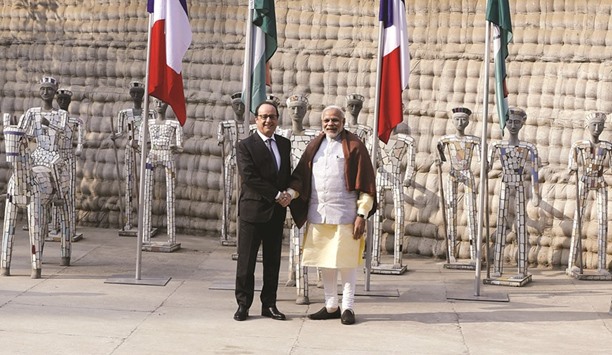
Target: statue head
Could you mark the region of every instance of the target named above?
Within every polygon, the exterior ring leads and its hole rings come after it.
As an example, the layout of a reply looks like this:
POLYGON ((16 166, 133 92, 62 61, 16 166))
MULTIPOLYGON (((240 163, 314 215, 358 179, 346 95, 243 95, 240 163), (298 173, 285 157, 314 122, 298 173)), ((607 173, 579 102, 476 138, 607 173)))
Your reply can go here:
POLYGON ((41 98, 45 101, 50 101, 54 98, 57 91, 58 85, 58 81, 54 77, 48 76, 44 76, 40 82, 40 92, 41 98))
POLYGON ((153 101, 153 107, 155 111, 158 115, 160 117, 165 118, 166 111, 168 106, 168 104, 156 98, 154 98, 153 101))
POLYGON ((585 117, 585 127, 589 129, 591 136, 598 137, 603 131, 607 117, 607 115, 603 112, 589 112, 585 117))
POLYGON ((144 96, 145 90, 144 84, 138 81, 131 81, 129 85, 129 92, 130 96, 134 102, 142 102, 144 96))
POLYGON ((459 132, 463 133, 465 129, 468 125, 470 116, 473 113, 468 108, 462 107, 456 107, 452 109, 452 116, 453 122, 455 126, 459 132))
POLYGON ((303 119, 308 109, 308 100, 305 96, 301 95, 293 95, 288 98, 286 102, 290 112, 290 115, 293 121, 297 121, 302 122, 303 119))
POLYGON ((266 96, 266 100, 264 101, 272 103, 278 108, 280 107, 281 101, 278 97, 272 94, 267 94, 266 96))
POLYGON ((60 109, 67 111, 70 104, 73 93, 69 90, 64 88, 57 90, 56 96, 56 100, 60 109))
POLYGON ((349 113, 355 118, 357 118, 359 114, 363 107, 364 97, 365 96, 355 93, 353 93, 346 96, 346 108, 349 113))
POLYGON ((509 115, 508 119, 506 123, 506 127, 511 135, 517 135, 522 128, 526 120, 527 116, 526 112, 522 109, 514 107, 509 107, 509 115))
POLYGON ((241 120, 243 119, 245 111, 245 105, 243 101, 242 100, 242 93, 240 92, 235 92, 235 93, 231 95, 231 103, 232 109, 233 109, 236 116, 241 120))

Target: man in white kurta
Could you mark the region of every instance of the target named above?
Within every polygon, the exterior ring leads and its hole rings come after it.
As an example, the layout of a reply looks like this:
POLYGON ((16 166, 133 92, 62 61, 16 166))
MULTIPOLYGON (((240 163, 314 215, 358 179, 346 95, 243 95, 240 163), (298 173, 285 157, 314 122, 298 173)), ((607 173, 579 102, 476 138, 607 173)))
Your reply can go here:
POLYGON ((353 309, 357 269, 362 263, 362 256, 365 244, 364 235, 366 217, 375 211, 375 182, 373 168, 366 147, 357 136, 343 129, 346 118, 341 108, 336 106, 329 106, 323 110, 322 117, 323 133, 312 141, 306 149, 292 176, 290 186, 294 194, 294 200, 291 205, 293 217, 298 227, 308 221, 303 248, 303 265, 320 268, 325 294, 325 307, 308 317, 316 320, 341 318, 342 324, 352 324, 356 321, 353 309), (340 308, 337 290, 337 278, 340 272, 343 287, 342 294, 342 302, 340 308))

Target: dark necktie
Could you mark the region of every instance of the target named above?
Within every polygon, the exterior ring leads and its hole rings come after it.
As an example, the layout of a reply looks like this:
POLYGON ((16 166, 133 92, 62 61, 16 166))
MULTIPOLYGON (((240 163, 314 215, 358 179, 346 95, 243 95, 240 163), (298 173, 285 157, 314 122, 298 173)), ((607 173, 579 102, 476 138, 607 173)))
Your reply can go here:
POLYGON ((272 158, 273 161, 277 171, 279 170, 279 166, 275 155, 272 147, 272 143, 273 139, 270 138, 266 140, 266 144, 271 154, 272 158))

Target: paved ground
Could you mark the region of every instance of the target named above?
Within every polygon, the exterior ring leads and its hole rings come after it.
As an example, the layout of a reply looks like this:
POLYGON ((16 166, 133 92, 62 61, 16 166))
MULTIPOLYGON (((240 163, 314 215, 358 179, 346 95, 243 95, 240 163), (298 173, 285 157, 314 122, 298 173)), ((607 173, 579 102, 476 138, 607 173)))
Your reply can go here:
MULTIPOLYGON (((464 301, 448 299, 446 295, 471 297, 474 293, 474 272, 446 270, 439 261, 410 256, 405 259, 409 272, 400 276, 372 275, 370 293, 363 292, 363 277, 357 282, 360 295, 356 301, 357 325, 345 326, 338 321, 311 321, 305 317, 322 306, 322 290, 311 286, 311 306, 296 305, 294 288, 279 286, 279 309, 287 314, 288 320, 283 322, 261 317, 259 303, 254 304, 248 321, 237 322, 232 319, 236 306, 232 290, 226 289, 232 284, 235 266, 230 257, 235 248, 221 246, 215 237, 177 236, 183 249, 171 254, 143 252, 142 257, 142 280, 172 278, 165 287, 105 283, 115 276, 124 274, 129 280, 135 277, 136 243, 134 238, 118 237, 115 230, 80 228, 86 239, 73 244, 73 262, 71 267, 59 267, 59 243, 47 243, 42 279, 30 280, 26 234, 21 230, 17 238, 13 260, 12 276, 0 278, 0 354, 558 354, 612 354, 612 283, 579 281, 566 277, 561 270, 533 270, 533 282, 522 288, 483 285, 480 290, 481 297, 508 295, 510 302, 464 301)), ((287 277, 285 256, 281 280, 287 277)), ((260 264, 256 276, 261 277, 260 264)))

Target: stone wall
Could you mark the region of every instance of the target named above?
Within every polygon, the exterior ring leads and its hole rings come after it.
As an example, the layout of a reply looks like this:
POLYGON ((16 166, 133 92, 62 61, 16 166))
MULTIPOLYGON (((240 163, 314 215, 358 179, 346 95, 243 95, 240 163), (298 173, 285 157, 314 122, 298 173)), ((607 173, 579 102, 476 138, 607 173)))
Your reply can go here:
MULTIPOLYGON (((114 152, 110 134, 110 121, 120 109, 129 107, 128 82, 144 79, 148 20, 144 1, 116 0, 2 1, 0 7, 0 59, 5 68, 0 74, 0 111, 18 115, 39 103, 37 81, 44 75, 53 75, 74 92, 70 113, 85 120, 87 132, 84 154, 79 158, 77 203, 79 224, 107 227, 119 227, 119 184, 116 177, 114 152)), ((543 165, 540 169, 542 200, 539 208, 528 206, 529 262, 540 266, 567 264, 571 220, 575 205, 575 188, 566 171, 570 143, 584 136, 583 116, 593 110, 612 112, 612 4, 608 0, 530 1, 510 0, 514 32, 508 63, 509 104, 525 108, 529 116, 521 138, 537 144, 543 165)), ((406 4, 410 39, 411 67, 410 88, 404 93, 405 121, 416 141, 418 170, 413 186, 405 189, 406 205, 405 252, 442 257, 444 252, 442 219, 439 208, 437 171, 434 165, 436 139, 455 130, 447 115, 453 106, 464 105, 476 112, 468 133, 479 135, 482 118, 485 0, 407 0, 406 4)), ((177 198, 177 230, 217 238, 220 230, 221 200, 221 159, 215 131, 219 121, 233 118, 229 96, 241 87, 247 1, 231 0, 188 1, 194 41, 183 62, 188 118, 185 128, 185 151, 178 157, 177 198)), ((304 0, 300 1, 276 1, 279 41, 278 53, 271 59, 272 93, 284 99, 294 93, 307 94, 312 105, 304 125, 317 127, 321 109, 328 104, 344 105, 345 94, 358 92, 367 98, 359 121, 373 125, 378 27, 378 1, 368 0, 340 0, 328 2, 304 0)), ((153 225, 162 226, 165 222, 163 174, 159 170, 153 210, 153 225)), ((588 205, 585 228, 589 234, 587 264, 593 266, 595 253, 595 209, 588 205)), ((490 172, 491 231, 495 230, 499 165, 490 172)), ((495 115, 493 89, 490 85, 489 135, 494 141, 502 137, 495 115)), ((393 214, 390 204, 386 211, 385 231, 391 246, 393 214)), ((7 163, 0 163, 0 188, 4 189, 9 173, 7 163)), ((506 247, 506 258, 514 259, 515 246, 506 247)), ((285 112, 280 125, 290 127, 290 118, 285 112)), ((462 233, 467 220, 462 215, 458 232, 462 233)), ((461 255, 467 256, 467 242, 461 243, 461 255)), ((612 241, 608 244, 608 260, 612 263, 612 241)), ((608 128, 601 139, 612 140, 608 128)), ((509 234, 509 243, 514 242, 514 233, 509 234)))

